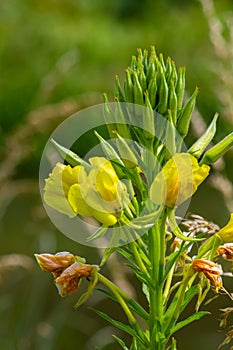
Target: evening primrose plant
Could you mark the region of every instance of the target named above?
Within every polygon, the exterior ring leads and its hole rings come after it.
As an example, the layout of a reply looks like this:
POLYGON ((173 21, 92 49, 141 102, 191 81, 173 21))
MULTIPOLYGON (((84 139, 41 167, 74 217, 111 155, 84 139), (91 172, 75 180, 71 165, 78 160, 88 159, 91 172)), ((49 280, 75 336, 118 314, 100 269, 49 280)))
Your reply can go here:
POLYGON ((233 261, 233 213, 225 227, 220 228, 197 215, 192 215, 189 219, 178 217, 179 209, 191 200, 192 196, 209 176, 211 165, 233 146, 233 131, 216 145, 211 144, 216 132, 217 113, 204 134, 188 149, 184 146, 184 140, 189 130, 191 117, 195 106, 198 89, 196 89, 188 100, 184 100, 185 84, 185 69, 176 67, 175 63, 169 58, 165 61, 162 54, 157 55, 153 46, 150 51, 139 49, 137 56, 132 57, 131 65, 126 70, 126 75, 123 87, 116 76, 115 103, 110 103, 105 93, 103 113, 109 136, 105 137, 97 130, 93 130, 103 154, 83 158, 52 138, 51 143, 64 161, 56 163, 43 186, 43 199, 46 205, 70 220, 78 218, 88 225, 91 223, 94 231, 86 235, 86 242, 107 242, 104 253, 98 266, 72 253, 67 252, 35 254, 36 259, 43 271, 52 273, 54 281, 62 298, 77 291, 82 279, 88 279, 88 290, 81 296, 74 307, 77 309, 92 293, 96 287, 106 296, 121 306, 128 320, 127 324, 101 311, 92 309, 100 316, 131 336, 131 344, 126 345, 119 337, 113 336, 121 349, 128 350, 176 350, 177 346, 174 336, 177 331, 209 313, 199 310, 209 291, 213 294, 226 293, 231 299, 231 295, 224 287, 222 279, 223 270, 219 262, 223 259, 233 261), (140 282, 146 301, 143 305, 133 298, 102 274, 102 268, 113 252, 125 257, 128 266, 140 282), (192 299, 196 299, 196 311, 184 319, 184 311, 192 299))

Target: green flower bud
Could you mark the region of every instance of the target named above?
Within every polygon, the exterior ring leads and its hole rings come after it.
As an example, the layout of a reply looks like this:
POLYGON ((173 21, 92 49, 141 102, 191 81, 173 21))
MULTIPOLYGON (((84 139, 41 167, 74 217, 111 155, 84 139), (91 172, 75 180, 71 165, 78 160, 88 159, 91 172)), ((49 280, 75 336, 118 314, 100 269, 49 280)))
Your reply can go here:
POLYGON ((213 120, 208 128, 202 136, 192 145, 188 151, 188 152, 194 156, 198 159, 200 158, 206 148, 213 138, 216 132, 216 125, 218 117, 218 116, 217 112, 214 116, 213 120))
POLYGON ((155 78, 150 80, 148 88, 148 97, 152 108, 154 109, 156 105, 156 97, 157 87, 156 80, 156 76, 155 74, 155 78))
POLYGON ((189 128, 191 116, 195 106, 196 100, 197 95, 199 91, 197 87, 194 92, 184 107, 179 118, 178 123, 178 131, 183 138, 187 135, 189 128))
POLYGON ((204 154, 203 158, 200 163, 203 164, 210 164, 215 162, 229 150, 233 145, 233 132, 232 132, 221 141, 210 149, 204 154))
POLYGON ((116 129, 122 137, 123 137, 127 139, 131 139, 131 137, 130 133, 128 129, 127 123, 126 123, 124 111, 122 109, 121 104, 117 98, 116 100, 115 117, 116 125, 116 129))
POLYGON ((112 136, 112 130, 117 128, 116 127, 114 121, 115 121, 114 116, 113 110, 111 108, 108 101, 107 95, 104 92, 103 96, 104 102, 104 117, 105 121, 110 137, 112 136))
POLYGON ((138 76, 136 72, 133 73, 134 79, 134 102, 135 104, 144 105, 143 91, 139 81, 138 76))
POLYGON ((120 102, 125 102, 125 98, 122 90, 118 76, 116 74, 115 79, 115 96, 118 97, 120 102))
POLYGON ((178 111, 181 110, 182 106, 184 93, 185 89, 185 67, 180 67, 178 71, 178 76, 176 86, 177 103, 177 107, 178 111))
POLYGON ((177 98, 175 90, 174 82, 172 79, 169 83, 169 103, 168 103, 170 111, 171 111, 172 118, 174 125, 176 125, 177 117, 177 98))
POLYGON ((164 74, 163 72, 161 76, 161 81, 159 91, 159 99, 158 112, 162 114, 166 113, 168 105, 168 95, 169 91, 164 74))
POLYGON ((124 85, 124 90, 127 102, 132 103, 134 102, 134 96, 133 83, 131 77, 130 68, 126 69, 126 79, 124 85))
POLYGON ((116 144, 117 142, 117 147, 120 154, 122 160, 126 168, 133 169, 136 167, 138 162, 136 157, 129 145, 126 141, 125 138, 121 137, 117 132, 115 132, 117 137, 116 144))
POLYGON ((139 64, 138 67, 137 72, 140 85, 143 91, 144 92, 147 86, 146 78, 144 70, 144 66, 141 64, 139 64))
POLYGON ((146 139, 154 139, 154 134, 153 136, 154 130, 154 113, 149 99, 148 92, 145 92, 145 107, 147 107, 143 109, 143 123, 144 135, 146 139), (151 131, 152 133, 149 132, 151 131))

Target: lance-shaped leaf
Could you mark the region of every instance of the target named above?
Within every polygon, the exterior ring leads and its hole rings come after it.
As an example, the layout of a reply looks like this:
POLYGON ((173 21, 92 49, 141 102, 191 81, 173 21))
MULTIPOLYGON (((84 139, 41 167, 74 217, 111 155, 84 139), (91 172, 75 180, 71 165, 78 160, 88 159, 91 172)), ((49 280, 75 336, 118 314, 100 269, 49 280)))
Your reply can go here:
POLYGON ((174 334, 176 332, 182 328, 193 322, 198 320, 204 316, 210 314, 210 312, 204 311, 199 311, 201 312, 194 313, 194 314, 190 316, 186 319, 176 324, 176 326, 171 329, 171 331, 170 335, 174 334))
POLYGON ((72 151, 67 148, 63 146, 62 146, 53 139, 50 140, 50 141, 55 147, 63 158, 66 161, 71 165, 73 166, 80 165, 84 166, 87 169, 91 169, 91 165, 85 161, 72 151))
POLYGON ((216 113, 211 123, 203 135, 189 148, 188 152, 194 156, 199 159, 201 155, 202 155, 206 148, 212 140, 216 132, 216 125, 218 117, 219 116, 218 113, 216 113))

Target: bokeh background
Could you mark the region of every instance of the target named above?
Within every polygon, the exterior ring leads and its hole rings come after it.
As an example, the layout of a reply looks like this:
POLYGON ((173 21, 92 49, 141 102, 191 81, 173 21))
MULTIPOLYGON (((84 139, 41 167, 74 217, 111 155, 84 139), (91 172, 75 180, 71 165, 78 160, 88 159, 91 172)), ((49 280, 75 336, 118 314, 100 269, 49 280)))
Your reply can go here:
MULTIPOLYGON (((188 146, 201 133, 216 111, 220 113, 219 126, 215 142, 233 129, 233 6, 232 0, 156 0, 119 0, 115 1, 101 0, 21 0, 0 1, 0 62, 1 66, 0 97, 0 231, 1 238, 0 251, 0 342, 2 350, 63 350, 68 349, 87 350, 96 349, 113 350, 119 348, 111 334, 122 335, 87 308, 93 306, 105 311, 117 319, 125 318, 117 306, 104 298, 97 290, 90 300, 76 312, 72 312, 72 306, 77 299, 76 295, 61 299, 52 283, 52 277, 40 271, 33 257, 34 252, 70 251, 86 258, 91 263, 98 263, 101 251, 77 244, 58 232, 47 217, 40 198, 38 183, 38 169, 42 152, 51 132, 67 117, 83 108, 102 102, 102 92, 108 92, 110 101, 113 97, 115 73, 122 80, 132 54, 136 54, 136 47, 149 48, 152 43, 158 51, 173 58, 178 66, 187 66, 187 96, 199 85, 200 92, 190 134, 186 141, 188 146)), ((220 225, 224 225, 233 211, 233 152, 231 149, 220 163, 215 164, 215 170, 199 192, 192 200, 190 210, 220 225)), ((232 301, 227 296, 222 296, 205 307, 213 314, 177 333, 179 349, 199 350, 216 349, 225 336, 226 331, 218 329, 219 308, 232 306, 232 301)), ((117 257, 113 257, 105 269, 106 273, 128 292, 145 302, 139 286, 125 266, 117 257)), ((224 278, 225 287, 233 291, 233 284, 231 278, 224 278)), ((84 154, 88 144, 87 139, 79 153, 84 154)), ((189 311, 193 312, 194 304, 189 311)))

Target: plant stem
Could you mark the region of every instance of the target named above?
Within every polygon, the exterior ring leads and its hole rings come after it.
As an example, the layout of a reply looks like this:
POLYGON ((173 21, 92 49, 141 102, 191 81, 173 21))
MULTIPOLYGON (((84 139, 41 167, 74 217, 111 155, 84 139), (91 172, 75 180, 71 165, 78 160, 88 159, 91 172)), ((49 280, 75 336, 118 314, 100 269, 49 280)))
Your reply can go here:
POLYGON ((118 287, 108 279, 104 276, 98 272, 98 276, 99 282, 103 283, 114 295, 121 306, 127 317, 130 325, 134 328, 137 333, 140 340, 147 348, 149 346, 148 341, 144 333, 138 324, 136 320, 125 301, 123 298, 125 297, 127 301, 129 298, 127 294, 126 294, 118 287))
POLYGON ((119 293, 119 288, 113 283, 104 276, 102 274, 98 273, 98 276, 99 282, 103 283, 110 291, 114 294, 118 301, 125 313, 127 317, 130 324, 135 324, 136 322, 136 320, 130 310, 126 303, 122 297, 122 293, 119 293))
POLYGON ((150 322, 149 327, 150 333, 151 349, 163 350, 165 345, 165 339, 163 331, 163 278, 165 259, 165 234, 166 212, 164 211, 161 215, 155 226, 149 231, 149 252, 151 263, 151 278, 154 283, 154 289, 150 288, 150 322))

